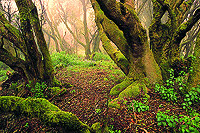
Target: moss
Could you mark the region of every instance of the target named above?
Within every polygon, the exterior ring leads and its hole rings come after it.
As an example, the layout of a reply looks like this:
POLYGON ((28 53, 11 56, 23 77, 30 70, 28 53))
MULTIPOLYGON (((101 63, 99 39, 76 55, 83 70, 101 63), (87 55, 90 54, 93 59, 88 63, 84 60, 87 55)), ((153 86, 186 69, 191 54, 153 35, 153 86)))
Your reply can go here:
POLYGON ((99 122, 97 122, 95 123, 91 126, 91 128, 95 133, 101 133, 101 125, 100 124, 102 123, 99 122))
POLYGON ((141 87, 144 87, 139 84, 141 83, 134 82, 130 85, 124 90, 119 94, 119 100, 121 100, 125 97, 137 97, 135 96, 139 95, 140 91, 141 91, 141 87))
MULTIPOLYGON (((125 56, 120 52, 118 50, 116 53, 115 51, 115 55, 116 57, 118 63, 119 61, 119 64, 123 67, 128 68, 129 67, 129 63, 125 56)), ((128 73, 128 72, 127 71, 127 73, 128 73)))
POLYGON ((193 68, 193 72, 189 75, 188 84, 189 89, 191 89, 193 87, 197 87, 197 85, 200 85, 200 33, 199 33, 197 38, 196 45, 194 51, 194 57, 196 57, 192 62, 191 67, 193 68))
POLYGON ((50 81, 49 85, 52 86, 61 86, 61 82, 56 79, 53 75, 54 74, 50 75, 54 77, 52 77, 53 79, 54 80, 50 81))
POLYGON ((186 30, 187 26, 187 23, 184 23, 178 28, 178 32, 181 32, 179 30, 184 31, 182 30, 186 30))
POLYGON ((59 93, 59 92, 63 90, 59 87, 51 87, 48 89, 50 89, 52 94, 55 95, 59 93))
POLYGON ((148 91, 146 86, 144 82, 143 84, 143 81, 137 81, 135 82, 134 82, 130 85, 124 90, 119 94, 118 98, 116 98, 110 102, 109 102, 108 106, 112 108, 116 108, 120 109, 120 100, 121 102, 124 98, 128 98, 132 97, 132 98, 136 97, 141 93, 143 93, 143 96, 149 99, 150 97, 147 93, 148 91))
POLYGON ((125 77, 125 80, 119 84, 113 87, 110 92, 110 95, 117 95, 130 85, 133 81, 131 79, 127 77, 126 79, 125 77))
POLYGON ((120 109, 120 105, 119 100, 120 99, 116 98, 115 99, 110 102, 109 101, 108 107, 120 109))
POLYGON ((1 96, 0 99, 0 105, 1 109, 0 107, 0 112, 8 112, 17 111, 17 107, 15 103, 21 100, 22 98, 17 97, 13 96, 8 96, 10 97, 6 96, 1 96))
POLYGON ((20 33, 18 29, 13 26, 9 23, 5 23, 5 27, 14 35, 18 38, 20 38, 20 33))
POLYGON ((58 95, 59 96, 64 94, 68 92, 67 91, 66 88, 61 89, 60 87, 49 87, 48 90, 49 88, 50 92, 48 96, 48 97, 52 97, 56 95, 58 95))
POLYGON ((62 128, 66 131, 74 131, 78 132, 89 133, 89 127, 85 124, 80 121, 75 115, 69 112, 66 112, 62 111, 56 106, 50 103, 48 100, 40 98, 36 99, 32 98, 28 98, 26 99, 18 97, 12 96, 1 96, 0 99, 0 107, 1 105, 0 111, 1 113, 8 112, 13 112, 16 114, 21 115, 25 115, 31 117, 37 117, 39 118, 48 125, 55 127, 59 127, 58 126, 62 128))

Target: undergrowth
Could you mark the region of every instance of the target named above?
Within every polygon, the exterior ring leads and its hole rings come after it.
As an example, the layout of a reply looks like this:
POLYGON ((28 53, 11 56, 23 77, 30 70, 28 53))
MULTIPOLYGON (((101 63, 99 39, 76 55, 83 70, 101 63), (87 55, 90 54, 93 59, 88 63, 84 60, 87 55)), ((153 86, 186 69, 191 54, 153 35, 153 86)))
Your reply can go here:
POLYGON ((2 62, 0 62, 0 81, 3 81, 7 79, 7 75, 6 74, 9 69, 10 71, 9 67, 2 62))
POLYGON ((187 86, 187 80, 189 76, 193 71, 193 67, 187 68, 188 72, 182 71, 181 70, 177 77, 175 74, 174 69, 170 69, 169 72, 170 76, 168 80, 166 80, 166 83, 162 85, 156 84, 154 90, 155 88, 155 92, 159 93, 162 99, 173 103, 182 107, 183 110, 186 110, 187 114, 181 114, 177 115, 175 114, 171 114, 170 110, 166 110, 165 112, 158 111, 157 116, 157 122, 158 126, 163 126, 166 128, 171 128, 174 132, 178 132, 185 133, 185 132, 189 133, 190 132, 199 133, 200 129, 200 115, 196 109, 199 105, 200 101, 200 85, 197 85, 197 87, 189 88, 187 86))
POLYGON ((61 52, 56 52, 51 55, 52 60, 53 64, 54 67, 57 68, 64 67, 62 68, 69 66, 74 66, 85 67, 83 68, 88 67, 95 67, 95 66, 99 67, 99 65, 108 66, 110 66, 110 69, 112 69, 112 67, 114 64, 113 60, 112 62, 109 56, 101 53, 96 53, 93 59, 94 60, 87 60, 82 57, 78 55, 72 54, 67 54, 67 53, 63 51, 61 52))

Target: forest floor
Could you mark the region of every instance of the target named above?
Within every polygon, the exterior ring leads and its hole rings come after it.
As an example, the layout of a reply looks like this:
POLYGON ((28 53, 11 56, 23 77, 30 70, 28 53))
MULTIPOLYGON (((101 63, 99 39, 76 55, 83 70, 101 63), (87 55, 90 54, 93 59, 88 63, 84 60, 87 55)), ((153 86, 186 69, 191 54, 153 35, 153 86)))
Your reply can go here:
MULTIPOLYGON (((99 66, 83 68, 70 66, 70 67, 61 68, 57 69, 56 78, 63 83, 69 83, 73 86, 67 89, 69 92, 59 97, 55 97, 49 101, 57 106, 61 109, 61 110, 71 112, 75 114, 81 121, 91 126, 96 122, 99 122, 103 125, 106 121, 111 133, 134 133, 138 132, 145 133, 156 133, 173 132, 173 129, 168 126, 158 126, 157 120, 156 116, 158 111, 164 111, 169 110, 171 115, 176 114, 186 114, 185 110, 184 110, 179 106, 161 99, 161 97, 155 92, 153 88, 149 88, 148 94, 150 95, 150 99, 145 102, 144 98, 139 97, 134 100, 144 103, 149 106, 149 110, 140 112, 129 109, 133 99, 125 99, 126 104, 121 104, 121 109, 108 108, 107 103, 116 97, 108 94, 111 88, 122 81, 125 77, 119 69, 118 67, 112 67, 108 66, 103 68, 99 66)), ((1 125, 0 132, 10 133, 13 132, 59 132, 59 129, 54 128, 46 126, 40 121, 36 118, 17 117, 12 114, 5 114, 0 116, 0 121, 1 125)), ((0 95, 11 95, 13 94, 11 90, 6 90, 2 89, 4 90, 0 90, 0 95)))

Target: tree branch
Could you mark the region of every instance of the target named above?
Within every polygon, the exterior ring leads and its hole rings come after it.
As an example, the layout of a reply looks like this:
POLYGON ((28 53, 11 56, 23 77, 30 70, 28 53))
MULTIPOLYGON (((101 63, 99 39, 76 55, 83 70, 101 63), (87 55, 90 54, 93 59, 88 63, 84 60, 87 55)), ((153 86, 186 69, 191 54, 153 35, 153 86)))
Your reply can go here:
POLYGON ((104 34, 108 35, 107 36, 118 48, 127 59, 130 60, 129 54, 131 53, 130 51, 131 49, 123 35, 123 32, 120 30, 119 29, 116 24, 107 18, 102 11, 99 6, 97 2, 92 3, 93 6, 95 11, 96 16, 95 20, 97 24, 101 25, 101 26, 103 30, 104 34))
POLYGON ((80 41, 79 40, 70 28, 65 20, 60 16, 61 19, 64 23, 66 27, 75 40, 81 45, 82 45, 85 49, 86 45, 80 41))
POLYGON ((10 67, 12 69, 18 72, 20 72, 20 73, 24 78, 25 76, 23 69, 24 71, 25 69, 25 61, 12 55, 12 54, 5 49, 4 48, 0 48, 0 61, 4 62, 4 63, 10 67))
POLYGON ((160 0, 156 0, 162 7, 163 8, 165 12, 164 13, 167 11, 168 11, 170 20, 171 22, 171 27, 172 31, 175 29, 176 25, 176 19, 175 12, 174 14, 172 7, 171 9, 170 4, 165 1, 160 0))
POLYGON ((21 34, 18 29, 17 29, 8 22, 8 21, 2 13, 1 11, 0 14, 0 35, 1 35, 6 39, 13 43, 16 47, 20 49, 22 53, 26 56, 27 55, 27 51, 25 45, 25 43, 23 39, 21 34))
POLYGON ((154 6, 153 11, 153 20, 152 25, 160 25, 161 23, 161 19, 165 13, 167 9, 166 8, 162 8, 164 7, 156 0, 154 1, 153 2, 153 8, 154 6))
POLYGON ((189 20, 180 25, 176 32, 175 31, 174 37, 175 41, 173 42, 177 45, 179 45, 179 44, 181 41, 185 36, 188 31, 191 30, 191 29, 194 25, 200 18, 200 8, 198 9, 197 9, 193 16, 192 16, 188 19, 189 20))
POLYGON ((181 7, 179 6, 185 1, 183 0, 178 0, 178 1, 175 7, 177 8, 181 7))
POLYGON ((108 54, 113 60, 120 68, 123 72, 127 75, 129 71, 129 63, 127 59, 128 58, 128 52, 126 52, 121 49, 125 49, 128 51, 128 45, 125 40, 125 39, 122 34, 122 33, 118 28, 116 25, 113 27, 114 23, 108 20, 108 18, 104 15, 103 14, 97 2, 92 0, 92 5, 95 12, 95 19, 97 26, 99 30, 100 36, 101 39, 103 44, 102 44, 104 48, 108 54), (120 51, 113 47, 110 41, 111 40, 120 50, 120 51), (106 27, 110 27, 111 28, 106 28, 106 27), (120 52, 121 51, 123 52, 123 54, 120 52), (116 36, 118 37, 116 40, 116 36), (109 36, 110 38, 107 37, 109 36))
POLYGON ((123 35, 126 39, 128 44, 130 47, 132 55, 132 57, 136 58, 141 57, 144 51, 143 50, 145 42, 146 44, 147 39, 146 35, 146 31, 143 27, 134 9, 131 7, 125 4, 122 6, 126 9, 123 9, 126 11, 125 14, 121 12, 121 4, 124 4, 122 3, 117 2, 114 0, 96 0, 100 6, 101 9, 104 13, 107 18, 111 20, 117 25, 119 29, 123 31, 123 35))
POLYGON ((53 40, 56 39, 53 35, 47 32, 47 30, 43 29, 44 34, 45 33, 53 39, 53 40))

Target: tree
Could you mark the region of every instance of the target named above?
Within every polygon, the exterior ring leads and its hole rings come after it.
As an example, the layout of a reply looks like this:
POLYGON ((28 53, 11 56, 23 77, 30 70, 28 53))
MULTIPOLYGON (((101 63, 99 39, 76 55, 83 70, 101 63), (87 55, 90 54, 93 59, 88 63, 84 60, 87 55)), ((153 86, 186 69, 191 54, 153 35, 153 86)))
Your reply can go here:
POLYGON ((51 59, 42 30, 38 16, 37 9, 35 5, 33 4, 32 0, 15 0, 15 2, 18 8, 20 17, 20 30, 19 30, 15 27, 7 20, 2 12, 0 12, 0 33, 1 37, 0 46, 0 61, 4 62, 7 65, 12 69, 18 72, 26 82, 31 81, 34 83, 42 81, 45 81, 48 85, 53 86, 58 85, 58 83, 54 76, 54 69, 52 65, 51 59), (4 46, 4 39, 8 40, 9 41, 16 47, 21 51, 24 56, 24 59, 17 57, 12 55, 12 53, 5 49, 4 46))
MULTIPOLYGON (((13 24, 14 23, 12 23, 14 19, 15 21, 16 26, 18 23, 16 11, 17 12, 16 10, 13 11, 11 7, 13 6, 13 2, 12 4, 11 0, 9 0, 5 2, 0 1, 0 9, 5 15, 5 16, 9 22, 13 24)), ((8 42, 10 41, 4 40, 4 47, 9 51, 10 51, 17 56, 18 56, 17 50, 16 47, 14 47, 13 48, 12 43, 8 42)))
POLYGON ((117 95, 119 94, 119 97, 109 104, 110 106, 114 105, 115 107, 117 101, 123 99, 123 97, 129 97, 136 96, 141 93, 147 94, 147 88, 149 83, 152 84, 157 82, 164 81, 169 77, 168 71, 170 68, 177 67, 177 62, 183 62, 180 57, 180 44, 181 40, 185 37, 186 33, 191 30, 195 23, 199 20, 200 16, 200 10, 198 7, 192 16, 191 16, 186 20, 184 19, 184 15, 190 8, 195 1, 193 0, 186 1, 180 0, 172 0, 168 1, 162 0, 152 0, 153 6, 153 16, 151 24, 149 28, 149 32, 150 44, 148 42, 146 30, 142 24, 135 10, 134 6, 130 5, 128 0, 121 0, 118 2, 115 0, 91 0, 92 5, 94 9, 96 18, 96 22, 99 29, 102 42, 104 48, 111 57, 126 75, 125 81, 112 88, 110 94, 117 95), (168 12, 168 19, 166 23, 162 23, 161 20, 166 12, 168 12), (118 49, 116 49, 110 44, 110 40, 116 45, 118 49))
MULTIPOLYGON (((89 12, 88 10, 89 0, 79 0, 82 6, 83 10, 83 20, 79 20, 80 19, 73 17, 76 15, 72 14, 73 16, 71 17, 70 13, 63 8, 64 7, 59 0, 58 2, 59 6, 60 18, 66 27, 69 32, 72 36, 76 42, 77 42, 84 48, 85 52, 86 59, 89 59, 93 53, 97 52, 99 49, 99 44, 97 30, 95 30, 96 28, 93 28, 94 32, 95 33, 91 33, 88 24, 89 24, 88 17, 89 12), (81 29, 83 29, 83 33, 78 33, 77 31, 78 29, 77 22, 80 21, 83 26, 81 26, 81 29), (92 47, 91 45, 93 42, 93 49, 90 47, 92 47), (80 37, 81 34, 84 36, 82 37, 80 37), (72 30, 73 27, 76 30, 72 30), (84 41, 81 40, 84 38, 84 41)), ((79 15, 80 17, 80 14, 79 15)))

